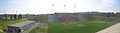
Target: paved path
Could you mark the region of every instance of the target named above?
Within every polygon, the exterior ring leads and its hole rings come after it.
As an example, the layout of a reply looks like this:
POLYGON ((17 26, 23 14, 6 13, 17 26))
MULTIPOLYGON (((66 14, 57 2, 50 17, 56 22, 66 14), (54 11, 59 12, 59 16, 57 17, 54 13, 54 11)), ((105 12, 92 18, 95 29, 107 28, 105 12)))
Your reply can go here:
POLYGON ((114 25, 105 29, 98 32, 96 33, 120 33, 120 23, 118 23, 114 25))
POLYGON ((25 30, 24 32, 21 33, 28 33, 33 29, 39 26, 37 25, 40 23, 36 23, 36 24, 32 26, 29 30, 25 30))

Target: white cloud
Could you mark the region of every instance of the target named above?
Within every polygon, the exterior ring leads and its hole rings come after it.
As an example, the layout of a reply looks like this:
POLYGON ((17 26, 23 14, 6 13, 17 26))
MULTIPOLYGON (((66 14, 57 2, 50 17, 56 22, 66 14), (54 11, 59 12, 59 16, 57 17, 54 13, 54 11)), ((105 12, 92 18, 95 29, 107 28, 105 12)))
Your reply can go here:
POLYGON ((106 12, 109 8, 114 6, 115 2, 114 0, 102 0, 104 1, 95 8, 98 10, 106 10, 106 12))
POLYGON ((16 0, 16 1, 13 1, 13 3, 16 3, 17 5, 20 5, 20 6, 16 6, 16 8, 14 8, 14 11, 10 13, 14 13, 15 12, 15 10, 19 10, 18 13, 32 13, 32 14, 44 14, 44 13, 54 13, 54 12, 74 12, 74 4, 76 4, 76 9, 75 10, 76 10, 76 12, 86 12, 86 11, 92 11, 93 9, 94 11, 101 11, 102 10, 102 13, 103 11, 108 11, 103 9, 108 9, 109 7, 112 7, 115 3, 114 3, 114 0, 100 0, 98 1, 98 0, 20 0, 18 1, 16 0), (55 4, 55 6, 53 11, 53 7, 52 7, 52 4, 55 4), (64 11, 64 4, 66 4, 65 11, 64 11), (101 1, 99 2, 99 1, 101 1))

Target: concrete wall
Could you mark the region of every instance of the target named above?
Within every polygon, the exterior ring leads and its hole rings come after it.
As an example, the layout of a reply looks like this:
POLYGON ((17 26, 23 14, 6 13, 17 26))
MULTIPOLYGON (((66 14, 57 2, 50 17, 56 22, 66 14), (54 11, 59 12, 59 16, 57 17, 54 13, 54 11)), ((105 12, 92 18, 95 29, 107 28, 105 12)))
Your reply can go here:
POLYGON ((58 17, 65 16, 70 16, 75 17, 76 22, 77 21, 81 21, 85 18, 80 14, 70 13, 55 13, 57 14, 48 15, 49 21, 50 22, 62 22, 58 19, 61 19, 58 17))
POLYGON ((48 18, 49 22, 58 22, 58 19, 56 15, 48 15, 48 18))

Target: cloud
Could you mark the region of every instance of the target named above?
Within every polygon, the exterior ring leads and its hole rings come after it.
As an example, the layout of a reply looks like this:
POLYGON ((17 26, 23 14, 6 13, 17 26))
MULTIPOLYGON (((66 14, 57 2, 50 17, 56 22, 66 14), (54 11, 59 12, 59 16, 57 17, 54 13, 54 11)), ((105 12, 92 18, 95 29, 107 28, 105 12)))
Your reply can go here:
POLYGON ((102 3, 97 6, 96 5, 96 10, 100 10, 107 11, 109 8, 114 6, 115 2, 115 0, 103 0, 102 3))
MULTIPOLYGON (((19 13, 28 13, 39 14, 44 13, 42 14, 47 13, 61 12, 65 12, 65 11, 68 12, 74 12, 74 5, 76 5, 76 11, 78 12, 82 12, 86 11, 84 12, 89 11, 103 11, 101 12, 106 11, 108 10, 106 9, 110 9, 109 8, 114 6, 115 2, 115 0, 12 0, 14 1, 11 0, 13 4, 17 4, 9 7, 11 7, 12 8, 8 8, 5 6, 2 7, 6 7, 9 12, 7 13, 15 13, 15 12, 17 9, 19 13), (66 4, 66 10, 64 11, 64 4, 66 4), (53 9, 52 6, 53 2, 55 5, 55 6, 53 9), (13 8, 12 9, 12 10, 9 9, 13 8), (54 12, 53 10, 54 8, 54 12)), ((12 5, 11 3, 10 5, 12 5)), ((8 1, 8 3, 9 3, 9 2, 8 1)), ((8 6, 9 6, 9 5, 8 4, 8 6)), ((2 9, 2 8, 1 7, 1 9, 2 9)))

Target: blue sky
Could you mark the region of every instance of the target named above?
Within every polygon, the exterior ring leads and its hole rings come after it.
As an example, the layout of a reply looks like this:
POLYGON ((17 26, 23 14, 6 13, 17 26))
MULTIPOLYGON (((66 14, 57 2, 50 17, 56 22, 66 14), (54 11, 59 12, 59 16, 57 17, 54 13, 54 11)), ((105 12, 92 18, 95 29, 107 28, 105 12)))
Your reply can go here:
POLYGON ((12 14, 17 14, 15 13, 20 14, 24 14, 28 13, 33 14, 44 14, 48 13, 63 12, 71 12, 69 13, 78 12, 84 12, 91 11, 106 12, 119 12, 120 10, 120 0, 0 0, 0 14, 5 14, 3 13, 12 14), (75 12, 74 9, 74 5, 76 5, 75 12), (55 5, 53 9, 52 4, 54 4, 55 5), (66 4, 66 7, 64 7, 64 4, 66 4), (5 12, 3 11, 6 10, 5 12))

